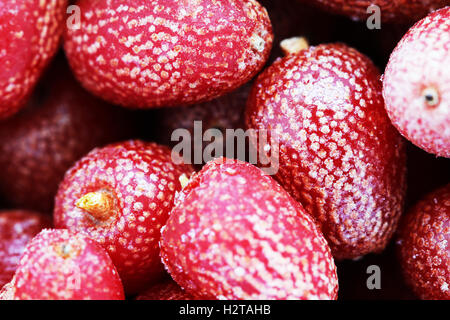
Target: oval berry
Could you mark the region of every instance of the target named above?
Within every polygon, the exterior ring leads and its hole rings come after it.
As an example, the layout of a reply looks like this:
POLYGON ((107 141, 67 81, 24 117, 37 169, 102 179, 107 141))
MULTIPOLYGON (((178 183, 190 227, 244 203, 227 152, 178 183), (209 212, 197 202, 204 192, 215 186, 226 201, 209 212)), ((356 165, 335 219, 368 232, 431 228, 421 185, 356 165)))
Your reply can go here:
MULTIPOLYGON (((369 59, 357 51, 342 44, 327 44, 295 52, 277 61, 258 77, 250 96, 246 116, 247 127, 258 130, 266 130, 279 145, 279 169, 275 177, 286 190, 291 193, 318 222, 331 247, 334 257, 339 259, 352 258, 383 250, 394 232, 403 207, 405 188, 405 147, 402 139, 390 122, 384 109, 379 72, 369 59)), ((296 48, 287 42, 285 49, 296 48)))
POLYGON ((399 258, 406 280, 418 297, 425 299, 431 299, 450 300, 450 184, 449 184, 429 194, 412 208, 405 217, 399 229, 399 236, 397 243, 399 254, 399 258))
POLYGON ((150 283, 161 279, 163 269, 159 256, 158 242, 160 238, 160 229, 165 223, 172 207, 175 193, 181 189, 179 177, 183 175, 189 176, 192 171, 191 166, 177 165, 172 162, 171 152, 168 148, 152 143, 146 143, 139 141, 128 141, 96 149, 80 160, 67 172, 58 192, 55 203, 54 218, 56 227, 83 232, 102 245, 109 253, 122 279, 126 292, 132 294, 146 288, 150 283))
POLYGON ((236 160, 220 158, 206 164, 200 172, 192 177, 179 196, 162 233, 160 246, 162 259, 173 279, 190 294, 201 299, 336 299, 338 286, 335 265, 326 241, 314 222, 298 203, 272 179, 255 166, 236 160))
POLYGON ((272 43, 272 34, 271 25, 266 11, 256 0, 240 0, 218 1, 207 0, 185 1, 172 0, 168 1, 156 0, 143 2, 139 0, 82 0, 78 2, 81 12, 81 29, 68 29, 65 38, 65 50, 74 71, 78 78, 87 89, 106 100, 123 106, 145 108, 191 104, 215 98, 236 88, 251 79, 262 67, 268 57, 272 43))
POLYGON ((65 12, 67 5, 67 0, 0 0, 0 64, 2 68, 0 75, 0 119, 10 116, 18 111, 25 103, 31 93, 41 74, 57 50, 64 25, 65 12))
POLYGON ((13 210, 9 211, 0 211, 0 287, 1 287, 11 280, 17 268, 20 259, 24 251, 26 246, 31 239, 43 229, 50 227, 51 222, 47 217, 35 212, 20 210, 13 210))
POLYGON ((84 235, 66 230, 51 230, 47 229, 38 234, 28 245, 22 258, 13 280, 14 292, 14 299, 21 300, 123 300, 124 296, 122 284, 118 274, 110 258, 104 249, 96 243, 84 235))
POLYGON ((450 22, 450 7, 446 7, 429 15, 411 28, 398 44, 391 56, 385 72, 383 92, 386 103, 387 112, 393 123, 403 136, 419 147, 430 153, 445 157, 450 158, 450 22))

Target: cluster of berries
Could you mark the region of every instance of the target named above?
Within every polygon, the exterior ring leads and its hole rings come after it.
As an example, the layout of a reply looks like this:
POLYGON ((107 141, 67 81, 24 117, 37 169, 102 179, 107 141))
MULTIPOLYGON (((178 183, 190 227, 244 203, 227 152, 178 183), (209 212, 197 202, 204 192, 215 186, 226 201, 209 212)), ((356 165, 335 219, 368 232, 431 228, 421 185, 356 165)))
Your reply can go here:
MULTIPOLYGON (((336 262, 382 252, 394 238, 406 282, 417 297, 424 299, 450 299, 450 182, 425 196, 404 215, 407 185, 407 147, 410 143, 438 157, 450 158, 450 9, 446 0, 424 1, 302 0, 360 20, 372 2, 378 3, 386 21, 414 22, 391 54, 383 76, 370 58, 342 42, 310 46, 305 38, 278 39, 296 30, 296 21, 284 22, 284 16, 293 1, 219 0, 78 0, 79 26, 66 25, 67 0, 0 0, 0 179, 0 195, 7 206, 21 209, 0 211, 0 299, 155 299, 337 299, 339 286, 336 262), (277 171, 272 177, 253 164, 241 160, 221 157, 195 168, 168 148, 170 132, 181 127, 193 132, 193 120, 201 120, 208 127, 266 130, 277 144, 277 171), (279 40, 284 57, 273 59, 272 45, 279 40), (57 54, 61 38, 65 56, 57 54), (53 212, 52 220, 45 212, 53 212)), ((444 162, 444 179, 450 175, 449 162, 444 162)), ((259 151, 267 154, 275 149, 269 144, 259 151)), ((250 136, 250 144, 258 145, 257 138, 250 136)), ((304 7, 310 12, 321 12, 313 7, 304 7)))

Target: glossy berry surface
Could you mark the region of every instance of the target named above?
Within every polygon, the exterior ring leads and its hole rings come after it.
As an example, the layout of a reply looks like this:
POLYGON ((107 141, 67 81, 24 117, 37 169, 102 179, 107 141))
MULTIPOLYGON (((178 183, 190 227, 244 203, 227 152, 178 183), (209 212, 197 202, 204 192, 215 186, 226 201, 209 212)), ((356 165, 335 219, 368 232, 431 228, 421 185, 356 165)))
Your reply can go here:
POLYGON ((64 26, 64 18, 67 5, 67 0, 0 0, 0 64, 2 68, 0 75, 0 119, 6 118, 17 112, 26 102, 42 72, 56 52, 64 26))
POLYGON ((119 300, 124 299, 123 288, 118 274, 109 256, 103 248, 83 234, 71 232, 67 230, 52 230, 46 229, 41 232, 29 243, 21 260, 12 283, 14 290, 14 299, 21 300, 119 300))
POLYGON ((412 208, 406 215, 399 229, 399 236, 397 242, 399 258, 403 271, 406 280, 418 297, 422 299, 429 299, 450 300, 450 184, 449 184, 434 191, 429 194, 412 208))
POLYGON ((193 300, 193 297, 185 292, 179 285, 172 280, 171 280, 156 284, 149 288, 144 292, 140 294, 136 297, 136 300, 193 300))
POLYGON ((94 148, 127 138, 133 133, 132 122, 132 117, 119 108, 111 106, 92 96, 80 87, 72 77, 64 64, 59 63, 52 66, 50 73, 44 77, 45 82, 40 85, 28 105, 22 112, 0 124, 0 193, 11 206, 36 210, 46 213, 51 213, 58 184, 62 181, 64 174, 75 162, 94 148))
POLYGON ((190 294, 201 299, 336 299, 338 286, 335 265, 329 248, 322 234, 313 221, 300 205, 269 176, 253 165, 237 160, 220 158, 206 164, 200 172, 194 175, 179 195, 161 236, 161 255, 164 263, 173 279, 190 294))
POLYGON ((160 238, 160 229, 165 223, 173 204, 175 193, 181 189, 179 177, 183 175, 189 176, 192 170, 190 166, 173 164, 170 149, 159 145, 137 141, 128 141, 96 149, 80 160, 67 172, 57 194, 54 213, 55 226, 83 232, 102 245, 109 253, 120 275, 127 293, 135 293, 161 278, 163 268, 159 256, 158 242, 160 238))
POLYGON ((65 37, 65 50, 75 74, 87 89, 106 100, 123 106, 143 108, 191 104, 211 99, 227 93, 251 79, 265 63, 272 45, 272 37, 271 24, 265 9, 255 0, 235 0, 219 1, 205 0, 187 1, 172 0, 168 1, 156 0, 143 2, 139 0, 82 0, 78 2, 81 12, 81 28, 77 30, 69 29, 65 37))
POLYGON ((360 257, 370 252, 378 252, 384 249, 395 229, 402 210, 405 190, 405 149, 402 139, 390 122, 384 109, 379 71, 368 58, 354 49, 342 44, 327 44, 302 50, 278 60, 258 77, 250 96, 246 113, 247 127, 258 130, 267 130, 279 146, 279 169, 275 177, 286 190, 303 205, 307 212, 315 217, 331 247, 334 257, 340 259, 360 257))
POLYGON ((366 20, 375 13, 372 9, 368 14, 368 8, 372 5, 378 6, 381 19, 384 22, 401 23, 415 21, 425 16, 432 11, 449 4, 448 0, 314 0, 313 2, 322 7, 332 12, 345 15, 357 20, 366 20))
POLYGON ((13 210, 9 211, 0 211, 0 288, 12 279, 26 246, 31 239, 43 229, 50 227, 51 221, 49 218, 38 213, 20 210, 13 210))
POLYGON ((450 65, 450 6, 431 14, 413 26, 402 39, 395 49, 390 58, 383 80, 384 85, 383 92, 386 103, 386 108, 393 123, 404 136, 414 144, 428 152, 444 157, 450 158, 450 74, 448 66, 450 65))

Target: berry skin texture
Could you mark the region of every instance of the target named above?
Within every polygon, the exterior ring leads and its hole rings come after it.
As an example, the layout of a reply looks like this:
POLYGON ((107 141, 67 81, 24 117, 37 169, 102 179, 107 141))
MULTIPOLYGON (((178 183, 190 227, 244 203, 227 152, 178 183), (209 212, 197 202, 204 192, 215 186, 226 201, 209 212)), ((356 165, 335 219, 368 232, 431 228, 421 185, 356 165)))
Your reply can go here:
POLYGON ((141 0, 82 0, 78 2, 81 11, 81 28, 77 30, 67 30, 64 47, 70 63, 74 72, 85 88, 108 101, 128 107, 139 108, 146 108, 192 104, 210 100, 233 90, 251 79, 263 66, 268 57, 273 41, 271 24, 266 10, 255 0, 194 0, 155 0, 142 2, 141 0))
POLYGON ((206 164, 202 170, 193 176, 177 198, 176 203, 162 232, 160 245, 162 259, 173 279, 190 294, 199 299, 235 299, 239 300, 268 299, 336 299, 338 286, 335 264, 325 239, 311 218, 303 209, 299 203, 292 198, 269 176, 255 166, 236 160, 219 158, 206 164))
POLYGON ((67 0, 0 0, 0 63, 2 70, 0 77, 0 120, 8 117, 17 112, 26 102, 41 74, 57 50, 64 25, 65 12, 67 5, 67 0))
POLYGON ((38 213, 21 210, 13 210, 9 211, 0 211, 0 288, 12 279, 26 246, 31 239, 43 229, 50 227, 51 223, 49 218, 38 213))
POLYGON ((131 137, 133 131, 130 116, 121 108, 111 106, 92 96, 80 87, 68 72, 66 66, 55 64, 31 99, 28 106, 18 114, 0 124, 0 194, 8 201, 11 206, 35 210, 51 214, 58 185, 62 180, 66 171, 79 159, 94 148, 131 137))
POLYGON ((449 184, 433 192, 428 195, 412 208, 404 218, 399 228, 399 235, 397 243, 399 258, 404 274, 406 280, 418 297, 429 300, 450 300, 450 188, 449 184))
POLYGON ((165 223, 173 204, 175 193, 181 189, 180 176, 185 175, 189 177, 193 170, 190 166, 173 164, 171 157, 171 151, 166 147, 139 141, 128 141, 107 146, 103 148, 94 150, 75 164, 67 173, 59 189, 55 202, 54 218, 56 227, 83 232, 99 243, 107 250, 119 272, 127 294, 137 293, 160 279, 163 274, 163 269, 159 256, 160 229, 165 223))
POLYGON ((385 72, 383 84, 383 93, 386 103, 387 112, 393 123, 403 136, 419 147, 430 153, 440 156, 450 158, 450 22, 450 7, 446 7, 431 14, 414 25, 405 35, 395 49, 391 56, 385 72))
POLYGON ((247 127, 257 130, 267 130, 279 146, 279 169, 275 177, 284 188, 303 205, 307 212, 315 217, 328 241, 336 259, 353 259, 369 253, 382 251, 393 234, 403 209, 405 186, 405 147, 402 139, 390 122, 384 109, 379 72, 369 59, 354 49, 342 44, 326 44, 293 53, 277 61, 259 76, 250 95, 246 112, 247 127))
POLYGON ((151 287, 141 294, 136 297, 136 300, 193 300, 194 298, 190 295, 185 292, 176 282, 171 280, 159 283, 151 287))
POLYGON ((434 10, 435 10, 449 4, 449 0, 314 0, 314 2, 321 7, 338 14, 342 14, 356 20, 365 20, 374 14, 373 10, 368 14, 367 9, 372 5, 376 5, 380 8, 381 18, 383 22, 399 23, 416 21, 434 10))
POLYGON ((45 229, 38 234, 27 246, 11 284, 14 289, 6 289, 14 294, 14 300, 124 300, 123 287, 119 276, 110 258, 104 249, 92 240, 80 233, 75 233, 68 230, 45 229))

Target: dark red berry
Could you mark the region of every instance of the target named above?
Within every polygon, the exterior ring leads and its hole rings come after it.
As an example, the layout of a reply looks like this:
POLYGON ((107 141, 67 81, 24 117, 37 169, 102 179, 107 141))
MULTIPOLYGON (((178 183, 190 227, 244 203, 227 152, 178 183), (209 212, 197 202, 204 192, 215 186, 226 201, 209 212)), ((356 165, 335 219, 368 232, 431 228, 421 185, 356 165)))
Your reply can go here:
POLYGON ((149 288, 143 293, 139 294, 136 300, 193 300, 193 297, 185 292, 179 285, 172 280, 168 280, 161 283, 156 284, 149 288))
POLYGON ((450 300, 450 184, 434 191, 429 194, 412 208, 406 215, 399 228, 399 236, 397 242, 399 253, 399 258, 406 280, 418 297, 425 299, 431 299, 450 300))
POLYGON ((415 21, 423 17, 432 11, 442 7, 449 3, 448 0, 313 0, 314 3, 332 12, 345 15, 357 20, 365 20, 375 13, 371 9, 368 13, 368 8, 373 5, 379 6, 379 14, 383 22, 401 23, 402 22, 415 21))
POLYGON ((58 63, 53 65, 49 74, 38 88, 27 108, 12 118, 0 123, 0 194, 14 207, 27 208, 51 213, 58 185, 62 180, 65 172, 80 158, 94 148, 113 142, 128 138, 134 131, 131 124, 131 116, 120 109, 106 104, 90 95, 79 86, 68 72, 65 65, 58 63))
MULTIPOLYGON (((165 144, 173 147, 183 142, 183 139, 176 140, 172 141, 172 135, 176 130, 181 129, 187 130, 191 140, 191 156, 183 155, 185 159, 196 165, 199 169, 205 160, 203 156, 205 149, 212 141, 223 144, 222 156, 226 156, 227 134, 228 129, 236 130, 244 128, 243 116, 251 85, 247 84, 231 93, 208 102, 187 107, 170 108, 166 108, 159 110, 157 118, 157 133, 160 141, 165 144), (204 138, 209 129, 218 129, 221 133, 221 137, 208 141, 204 138), (196 163, 195 154, 202 155, 200 163, 196 163), (197 122, 197 127, 203 129, 199 132, 196 132, 195 122, 197 122), (196 142, 196 133, 201 138, 196 142)), ((237 150, 234 147, 233 151, 237 150)), ((234 155, 237 156, 237 151, 234 155)))

